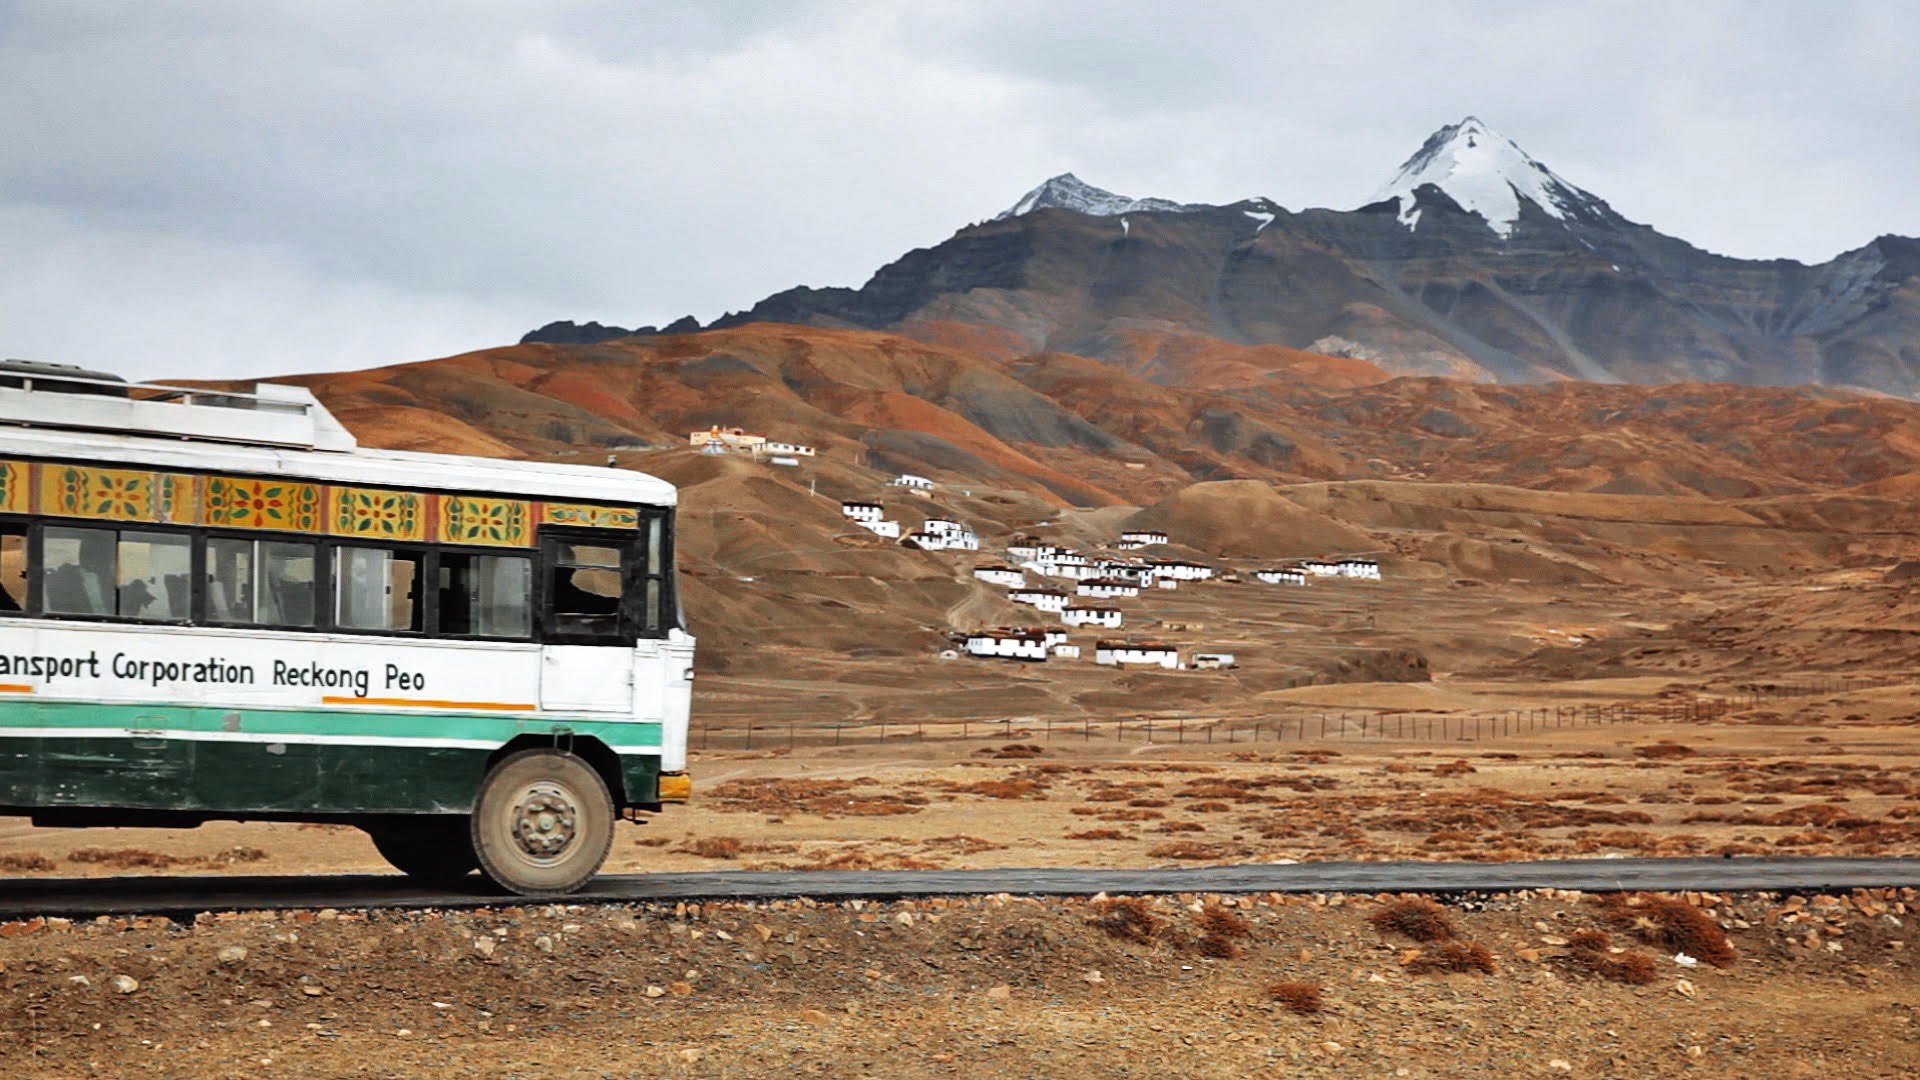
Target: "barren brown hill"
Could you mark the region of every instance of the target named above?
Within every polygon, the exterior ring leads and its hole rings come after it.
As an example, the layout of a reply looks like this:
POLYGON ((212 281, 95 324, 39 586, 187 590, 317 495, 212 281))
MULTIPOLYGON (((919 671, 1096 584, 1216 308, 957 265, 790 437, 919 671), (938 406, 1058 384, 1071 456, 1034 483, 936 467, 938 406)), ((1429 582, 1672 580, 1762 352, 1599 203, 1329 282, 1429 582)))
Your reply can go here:
MULTIPOLYGON (((1489 602, 1505 630, 1476 615, 1452 630, 1363 633, 1332 653, 1275 652, 1272 671, 1239 682, 1260 690, 1323 677, 1362 678, 1379 666, 1354 657, 1424 655, 1452 665, 1518 658, 1539 648, 1527 602, 1450 596, 1461 581, 1592 603, 1625 589, 1614 614, 1643 609, 1632 625, 1666 626, 1647 603, 1714 635, 1706 590, 1789 587, 1803 576, 1920 557, 1913 474, 1920 463, 1920 405, 1831 390, 1718 386, 1472 385, 1437 379, 1400 379, 1349 388, 1319 387, 1277 371, 1234 390, 1164 386, 1110 363, 1057 353, 1018 358, 994 343, 953 338, 983 352, 874 332, 757 324, 726 330, 583 345, 523 345, 368 371, 303 377, 369 444, 618 463, 656 473, 682 487, 681 560, 688 608, 710 670, 788 679, 830 657, 875 664, 858 678, 892 680, 887 664, 916 664, 945 646, 948 631, 1042 619, 970 577, 972 565, 999 560, 1011 534, 1035 530, 1085 550, 1106 546, 1125 524, 1162 525, 1183 549, 1245 569, 1291 558, 1378 553, 1395 579, 1426 582, 1462 616, 1489 602), (845 498, 881 498, 909 526, 936 514, 968 521, 984 540, 979 556, 913 551, 849 527, 837 510, 845 498), (687 431, 731 425, 822 448, 799 470, 690 452, 687 431), (911 498, 884 484, 902 470, 939 480, 935 499, 911 498)), ((1270 603, 1182 590, 1129 615, 1128 629, 1159 633, 1167 614, 1233 631, 1195 640, 1258 658, 1301 630, 1270 603)), ((1049 683, 1028 678, 993 690, 1002 707, 1041 711, 1049 683)), ((1356 634, 1373 622, 1336 603, 1333 618, 1356 634)), ((1090 709, 1114 693, 1103 683, 1072 692, 1090 709)), ((986 708, 964 693, 935 711, 986 708)), ((1589 668, 1606 658, 1598 648, 1577 658, 1589 668)))

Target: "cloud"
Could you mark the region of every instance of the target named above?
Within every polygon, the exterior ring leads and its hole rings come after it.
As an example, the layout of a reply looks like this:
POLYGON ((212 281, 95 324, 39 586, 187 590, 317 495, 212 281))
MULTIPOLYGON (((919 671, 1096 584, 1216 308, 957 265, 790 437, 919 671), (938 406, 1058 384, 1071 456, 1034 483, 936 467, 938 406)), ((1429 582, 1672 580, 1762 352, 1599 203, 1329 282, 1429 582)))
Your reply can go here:
POLYGON ((707 319, 794 284, 857 284, 884 262, 998 211, 1044 176, 1067 170, 1127 193, 1219 202, 1262 193, 1290 206, 1354 206, 1435 128, 1474 112, 1631 217, 1729 254, 1822 259, 1884 231, 1920 233, 1909 179, 1920 167, 1909 118, 1920 111, 1920 77, 1900 53, 1920 24, 1909 8, 1624 4, 1572 10, 1488 0, 1471 4, 1213 5, 942 3, 891 5, 721 3, 684 9, 637 3, 173 4, 110 9, 60 3, 0 4, 0 218, 9 258, 0 270, 0 350, 160 375, 219 365, 220 374, 363 366, 499 343, 553 317, 656 324, 689 312, 707 319))

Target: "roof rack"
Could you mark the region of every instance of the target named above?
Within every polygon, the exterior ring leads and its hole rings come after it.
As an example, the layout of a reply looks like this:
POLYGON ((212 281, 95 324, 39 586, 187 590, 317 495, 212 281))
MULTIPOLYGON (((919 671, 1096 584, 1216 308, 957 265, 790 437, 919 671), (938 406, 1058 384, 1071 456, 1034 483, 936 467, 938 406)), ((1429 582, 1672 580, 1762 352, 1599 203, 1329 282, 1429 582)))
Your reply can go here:
POLYGON ((125 381, 111 375, 64 365, 8 360, 0 362, 0 424, 137 436, 141 435, 346 452, 357 447, 357 439, 304 387, 258 382, 250 391, 188 387, 125 381))

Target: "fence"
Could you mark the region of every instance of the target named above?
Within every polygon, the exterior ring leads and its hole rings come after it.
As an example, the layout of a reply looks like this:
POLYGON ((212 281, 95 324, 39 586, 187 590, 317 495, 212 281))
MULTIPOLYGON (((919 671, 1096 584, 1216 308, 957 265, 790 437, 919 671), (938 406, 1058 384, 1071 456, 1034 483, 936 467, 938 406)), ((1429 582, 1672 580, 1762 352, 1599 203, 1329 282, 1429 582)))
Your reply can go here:
POLYGON ((1120 720, 1026 718, 888 721, 818 724, 791 722, 697 727, 691 740, 696 749, 767 749, 983 740, 1051 742, 1064 739, 1185 745, 1305 743, 1312 741, 1464 742, 1524 735, 1544 731, 1643 723, 1683 723, 1710 720, 1781 699, 1817 696, 1893 684, 1891 679, 1824 677, 1737 685, 1704 697, 1638 699, 1458 714, 1423 711, 1300 711, 1288 715, 1259 717, 1144 717, 1120 720))

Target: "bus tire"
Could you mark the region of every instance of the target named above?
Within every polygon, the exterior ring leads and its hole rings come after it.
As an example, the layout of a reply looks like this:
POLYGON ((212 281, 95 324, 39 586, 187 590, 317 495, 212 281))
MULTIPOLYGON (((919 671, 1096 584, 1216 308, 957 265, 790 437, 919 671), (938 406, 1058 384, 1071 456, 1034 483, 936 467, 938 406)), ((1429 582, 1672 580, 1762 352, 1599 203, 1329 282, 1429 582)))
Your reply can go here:
POLYGON ((363 825, 382 857, 401 872, 422 882, 446 888, 456 887, 479 866, 472 844, 468 818, 463 815, 421 815, 401 817, 363 825))
POLYGON ((535 897, 560 896, 577 890, 599 870, 611 847, 616 817, 612 798, 602 777, 581 757, 551 749, 533 749, 516 752, 498 761, 483 778, 470 821, 472 846, 483 874, 502 888, 516 894, 535 897))

